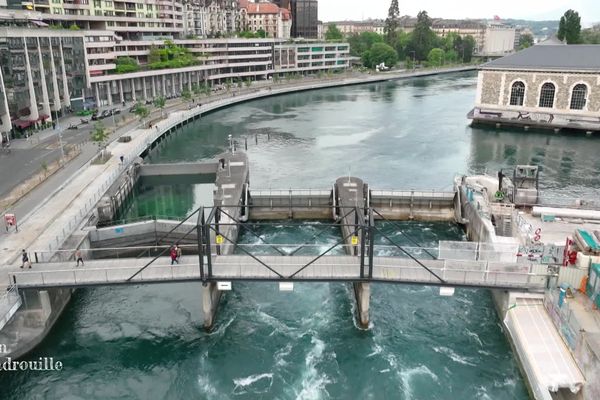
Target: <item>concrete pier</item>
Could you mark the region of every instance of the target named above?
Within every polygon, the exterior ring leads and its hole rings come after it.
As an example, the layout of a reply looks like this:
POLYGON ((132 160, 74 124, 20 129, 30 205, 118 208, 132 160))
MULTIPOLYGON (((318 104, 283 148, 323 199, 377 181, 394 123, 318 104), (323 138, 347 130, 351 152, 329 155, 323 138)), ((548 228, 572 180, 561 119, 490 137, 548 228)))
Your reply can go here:
MULTIPOLYGON (((248 202, 249 168, 247 155, 242 152, 237 152, 233 151, 225 154, 220 157, 217 164, 215 186, 213 201, 215 206, 220 206, 222 211, 217 212, 214 216, 214 221, 206 221, 210 223, 215 222, 215 229, 210 231, 210 243, 215 245, 210 247, 211 254, 222 255, 232 254, 238 239, 240 222, 247 221, 249 212, 246 206, 248 202)), ((210 330, 214 324, 215 318, 222 293, 215 282, 205 282, 202 286, 202 293, 204 324, 205 329, 210 330)))
MULTIPOLYGON (((341 230, 343 237, 347 246, 345 248, 348 255, 358 256, 364 237, 358 230, 357 226, 363 224, 365 216, 364 211, 368 194, 368 187, 361 179, 354 177, 344 177, 336 180, 334 187, 334 211, 336 218, 340 218, 341 230)), ((357 307, 357 322, 363 328, 368 328, 369 322, 370 290, 370 283, 366 282, 354 282, 353 285, 357 307)))

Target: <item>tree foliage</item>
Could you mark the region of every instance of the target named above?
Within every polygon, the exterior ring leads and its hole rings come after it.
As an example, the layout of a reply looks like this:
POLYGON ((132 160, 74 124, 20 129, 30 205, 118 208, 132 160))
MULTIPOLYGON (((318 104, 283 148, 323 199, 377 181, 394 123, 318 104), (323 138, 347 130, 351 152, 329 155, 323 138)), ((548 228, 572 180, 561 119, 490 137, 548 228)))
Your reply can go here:
POLYGON ((395 49, 387 44, 382 42, 378 42, 373 45, 370 50, 367 50, 363 55, 363 61, 364 65, 370 68, 373 68, 382 63, 384 63, 386 67, 392 67, 397 63, 398 59, 398 55, 395 49))
POLYGON ((581 39, 582 43, 587 44, 600 44, 600 30, 588 29, 586 29, 581 31, 581 39))
POLYGON ((267 32, 262 29, 258 29, 255 33, 255 37, 258 38, 266 38, 267 36, 267 32))
POLYGON ((522 34, 519 39, 519 49, 524 49, 530 47, 534 44, 534 39, 532 35, 530 34, 522 34))
POLYGON ((431 28, 432 22, 426 11, 419 11, 417 18, 417 22, 413 31, 409 46, 411 50, 415 52, 415 56, 417 60, 425 60, 429 52, 435 45, 437 38, 435 34, 431 28))
POLYGON ((472 35, 468 35, 467 36, 463 38, 462 43, 463 48, 462 49, 462 58, 463 62, 467 63, 471 62, 474 51, 476 46, 476 42, 472 35))
POLYGON ((356 34, 349 37, 348 41, 350 45, 350 49, 351 55, 360 57, 363 53, 371 48, 374 43, 383 42, 383 37, 375 32, 363 32, 360 34, 356 34))
POLYGON ((339 29, 335 24, 330 24, 325 35, 326 40, 330 41, 337 40, 341 40, 343 39, 343 35, 339 29))
POLYGON ((136 59, 129 57, 118 57, 116 61, 116 73, 127 73, 139 71, 140 67, 136 59))
POLYGON ((91 133, 91 141, 95 143, 100 147, 104 147, 108 139, 109 135, 104 126, 101 122, 99 122, 95 124, 93 129, 91 133))
POLYGON ((198 63, 197 59, 187 48, 176 45, 171 40, 166 40, 163 48, 153 47, 151 49, 148 58, 148 68, 152 69, 179 68, 194 65, 198 63))
POLYGON ((134 114, 139 117, 140 120, 143 121, 143 119, 147 117, 150 113, 147 107, 145 107, 142 103, 138 102, 135 107, 134 110, 134 114))
POLYGON ((557 36, 560 40, 566 40, 567 44, 574 44, 581 43, 581 19, 577 11, 570 9, 565 12, 565 14, 560 18, 559 28, 557 36))
POLYGON ((386 18, 384 30, 386 38, 387 43, 391 45, 396 41, 397 32, 399 28, 399 21, 400 13, 399 9, 398 0, 392 0, 388 12, 388 17, 386 18))
POLYGON ((443 64, 445 56, 445 51, 440 48, 432 48, 428 54, 427 60, 430 66, 440 67, 443 64))
POLYGON ((153 102, 154 106, 161 109, 161 115, 162 117, 163 110, 166 104, 166 100, 164 96, 160 96, 156 98, 155 98, 153 102))

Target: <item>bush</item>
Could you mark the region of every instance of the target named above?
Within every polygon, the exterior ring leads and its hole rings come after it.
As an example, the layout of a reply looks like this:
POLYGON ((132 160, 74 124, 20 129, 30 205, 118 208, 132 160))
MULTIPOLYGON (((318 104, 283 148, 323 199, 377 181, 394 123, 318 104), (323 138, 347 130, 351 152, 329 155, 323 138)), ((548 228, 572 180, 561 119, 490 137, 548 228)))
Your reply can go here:
POLYGON ((140 67, 138 63, 134 58, 128 57, 118 57, 116 61, 116 73, 126 73, 135 72, 139 71, 140 67))

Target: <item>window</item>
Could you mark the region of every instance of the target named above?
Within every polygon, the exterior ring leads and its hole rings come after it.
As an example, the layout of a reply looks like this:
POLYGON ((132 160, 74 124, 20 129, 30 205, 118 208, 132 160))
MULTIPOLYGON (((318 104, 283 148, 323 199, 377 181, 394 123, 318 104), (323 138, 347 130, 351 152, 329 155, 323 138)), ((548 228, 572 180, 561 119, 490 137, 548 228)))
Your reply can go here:
POLYGON ((542 85, 540 93, 539 107, 548 108, 553 108, 554 99, 555 93, 555 88, 554 84, 547 82, 542 85))
POLYGON ((515 81, 517 82, 514 82, 511 88, 510 101, 510 105, 518 106, 522 106, 524 102, 525 85, 524 83, 520 81, 515 81))
POLYGON ((577 110, 583 110, 586 104, 587 90, 587 86, 584 84, 577 84, 573 89, 571 99, 570 109, 577 110))

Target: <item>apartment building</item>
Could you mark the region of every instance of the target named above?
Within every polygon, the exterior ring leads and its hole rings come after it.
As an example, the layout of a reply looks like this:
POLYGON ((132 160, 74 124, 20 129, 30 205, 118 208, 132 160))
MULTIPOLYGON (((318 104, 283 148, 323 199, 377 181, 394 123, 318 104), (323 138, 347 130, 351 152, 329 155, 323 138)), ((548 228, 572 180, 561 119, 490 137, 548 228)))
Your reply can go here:
POLYGON ((253 32, 261 30, 265 32, 267 37, 274 38, 287 39, 291 37, 292 21, 291 13, 288 9, 280 7, 274 3, 264 2, 253 3, 246 0, 240 0, 240 7, 245 10, 247 29, 253 32))
POLYGON ((334 25, 346 36, 356 34, 360 34, 364 32, 374 32, 383 35, 385 30, 385 21, 381 20, 366 20, 362 21, 335 21, 327 22, 323 24, 323 34, 326 34, 327 30, 330 25, 334 25))
POLYGON ((0 131, 7 132, 13 129, 25 129, 40 122, 49 121, 69 108, 100 107, 170 95, 177 95, 198 85, 212 85, 241 80, 267 80, 274 75, 291 72, 302 73, 345 69, 349 67, 349 45, 341 43, 333 45, 315 42, 305 43, 289 43, 282 39, 244 39, 240 38, 202 39, 175 39, 166 41, 152 36, 134 40, 110 30, 74 30, 45 28, 41 13, 5 11, 0 11, 0 131), (179 54, 179 62, 173 63, 157 59, 159 50, 168 48, 179 54))
POLYGON ((187 0, 183 4, 184 33, 186 37, 194 36, 200 38, 207 38, 225 36, 230 36, 238 32, 246 29, 246 19, 245 10, 241 8, 239 0, 187 0))

